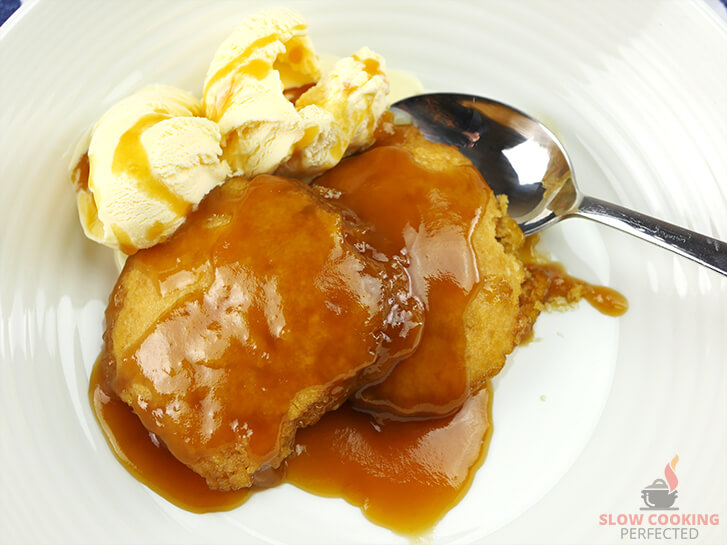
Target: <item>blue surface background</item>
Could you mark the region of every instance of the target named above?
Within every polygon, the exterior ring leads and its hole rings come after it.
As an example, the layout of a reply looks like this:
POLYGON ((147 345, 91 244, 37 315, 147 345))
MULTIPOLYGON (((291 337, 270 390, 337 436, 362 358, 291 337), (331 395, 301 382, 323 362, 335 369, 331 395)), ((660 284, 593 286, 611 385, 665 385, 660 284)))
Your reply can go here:
POLYGON ((0 25, 20 6, 20 0, 0 0, 0 25))

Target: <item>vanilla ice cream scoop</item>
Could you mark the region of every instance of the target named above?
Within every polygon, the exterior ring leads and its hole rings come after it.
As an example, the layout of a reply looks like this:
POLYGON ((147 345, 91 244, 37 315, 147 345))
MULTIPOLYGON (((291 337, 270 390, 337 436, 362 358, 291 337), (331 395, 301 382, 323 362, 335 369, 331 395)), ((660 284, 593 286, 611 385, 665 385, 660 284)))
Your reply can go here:
POLYGON ((106 112, 87 136, 78 145, 70 166, 70 176, 76 190, 79 215, 85 233, 91 239, 129 254, 163 241, 175 231, 206 194, 229 176, 229 167, 221 157, 219 126, 203 116, 202 102, 190 94, 172 87, 158 85, 145 88, 119 102, 106 112))
POLYGON ((249 178, 274 171, 280 163, 291 155, 294 144, 304 136, 304 123, 292 103, 285 98, 278 71, 272 71, 262 80, 250 78, 228 99, 226 108, 218 122, 222 136, 223 157, 230 166, 232 174, 249 178))
POLYGON ((371 145, 375 139, 375 130, 379 120, 387 105, 387 97, 390 87, 385 71, 385 60, 365 46, 353 55, 337 61, 330 72, 298 98, 294 105, 306 123, 306 135, 295 145, 292 155, 280 169, 281 173, 308 177, 317 175, 335 166, 344 156, 361 150, 371 145))
POLYGON ((204 85, 203 100, 205 115, 219 124, 222 136, 221 145, 233 175, 249 177, 273 171, 279 164, 290 156, 294 144, 304 136, 305 124, 291 103, 284 97, 283 90, 315 82, 320 76, 317 58, 307 33, 307 24, 300 14, 292 10, 279 8, 265 11, 247 18, 223 43, 216 52, 208 70, 204 85))

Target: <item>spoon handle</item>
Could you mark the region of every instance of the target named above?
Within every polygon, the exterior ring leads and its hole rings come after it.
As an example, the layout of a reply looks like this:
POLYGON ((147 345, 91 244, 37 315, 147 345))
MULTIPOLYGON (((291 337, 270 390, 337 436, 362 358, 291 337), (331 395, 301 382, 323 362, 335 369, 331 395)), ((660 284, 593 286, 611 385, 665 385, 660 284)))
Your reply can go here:
POLYGON ((727 276, 727 243, 619 206, 594 198, 585 196, 582 201, 575 215, 593 220, 611 226, 697 262, 717 272, 727 276))

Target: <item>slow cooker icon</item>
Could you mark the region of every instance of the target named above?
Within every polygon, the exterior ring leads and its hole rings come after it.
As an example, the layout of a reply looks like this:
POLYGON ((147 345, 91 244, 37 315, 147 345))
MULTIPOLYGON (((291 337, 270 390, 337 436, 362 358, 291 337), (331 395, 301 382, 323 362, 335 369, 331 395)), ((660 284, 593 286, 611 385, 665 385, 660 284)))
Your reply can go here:
POLYGON ((657 479, 652 483, 641 490, 641 496, 646 507, 641 510, 675 510, 679 508, 672 507, 677 497, 677 490, 669 491, 669 486, 664 479, 657 479))

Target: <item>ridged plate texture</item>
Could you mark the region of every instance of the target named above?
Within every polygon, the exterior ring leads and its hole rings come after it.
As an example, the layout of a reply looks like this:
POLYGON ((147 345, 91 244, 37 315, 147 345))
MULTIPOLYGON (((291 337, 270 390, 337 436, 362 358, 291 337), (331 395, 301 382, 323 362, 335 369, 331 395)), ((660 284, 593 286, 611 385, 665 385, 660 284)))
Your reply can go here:
MULTIPOLYGON (((137 482, 116 462, 93 418, 86 396, 89 372, 100 350, 104 307, 116 277, 112 253, 83 237, 66 173, 68 155, 80 134, 117 100, 147 83, 170 83, 198 93, 213 50, 244 16, 266 6, 264 2, 111 1, 27 1, 0 31, 0 543, 296 543, 339 544, 410 543, 406 539, 368 523, 358 511, 341 500, 315 497, 288 486, 258 494, 236 511, 199 516, 178 510, 137 482)), ((727 280, 692 263, 608 229, 573 218, 544 234, 544 246, 576 276, 615 287, 629 298, 630 310, 620 319, 604 317, 584 304, 572 312, 547 314, 538 323, 535 342, 518 349, 495 384, 495 430, 488 459, 464 500, 423 540, 428 543, 608 543, 620 541, 619 528, 599 525, 600 514, 640 512, 640 489, 662 475, 664 465, 678 453, 679 512, 721 514, 720 526, 700 528, 699 542, 727 543, 727 280)), ((391 67, 415 73, 428 90, 470 92, 507 102, 543 120, 563 139, 585 192, 727 240, 727 25, 700 1, 370 1, 356 2, 288 1, 307 17, 317 50, 336 55, 349 54, 365 44, 384 55, 391 67)))

